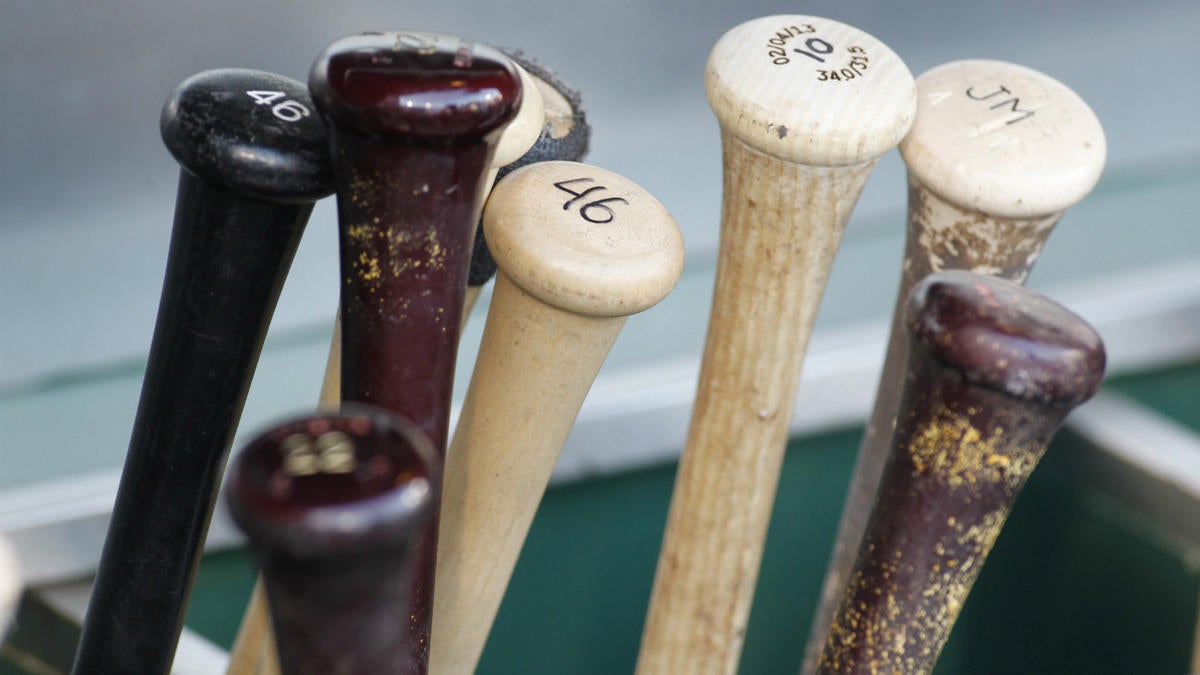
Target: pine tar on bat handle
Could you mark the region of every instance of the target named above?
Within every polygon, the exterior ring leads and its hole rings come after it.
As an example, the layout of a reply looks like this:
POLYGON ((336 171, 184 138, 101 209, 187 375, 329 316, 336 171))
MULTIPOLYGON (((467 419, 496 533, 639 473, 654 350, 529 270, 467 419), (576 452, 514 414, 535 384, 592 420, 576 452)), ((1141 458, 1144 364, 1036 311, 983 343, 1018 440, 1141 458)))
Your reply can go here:
POLYGON ((914 289, 906 318, 912 344, 897 428, 864 539, 817 666, 817 673, 930 673, 967 596, 1019 492, 1068 412, 1094 394, 1104 374, 1105 354, 1099 335, 1082 319, 1040 295, 1008 281, 958 270, 931 274, 914 289))
MULTIPOLYGON (((429 437, 440 457, 446 449, 454 370, 470 256, 496 141, 521 104, 521 85, 515 66, 500 52, 462 38, 430 33, 364 33, 336 41, 316 59, 308 80, 314 101, 329 127, 337 188, 342 280, 342 335, 341 400, 373 404, 408 418, 429 437)), ((408 609, 397 613, 410 621, 409 658, 401 672, 423 673, 427 668, 438 524, 436 515, 427 522, 419 547, 408 609)), ((440 490, 437 479, 433 499, 436 514, 440 490)))

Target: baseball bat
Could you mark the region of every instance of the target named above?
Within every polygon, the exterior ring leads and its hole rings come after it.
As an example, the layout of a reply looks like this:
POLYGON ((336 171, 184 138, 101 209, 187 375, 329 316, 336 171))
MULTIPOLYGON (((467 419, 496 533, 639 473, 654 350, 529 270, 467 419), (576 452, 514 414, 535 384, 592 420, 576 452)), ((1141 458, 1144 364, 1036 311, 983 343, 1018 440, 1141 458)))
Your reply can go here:
MULTIPOLYGON (((492 158, 487 185, 494 183, 498 171, 504 171, 503 167, 529 155, 544 136, 544 106, 536 80, 518 63, 522 92, 521 102, 513 120, 504 129, 492 158)), ((227 675, 270 674, 278 672, 278 667, 268 661, 274 659, 268 612, 261 584, 256 584, 245 612, 232 651, 227 675)), ((324 410, 337 410, 340 403, 341 365, 342 353, 341 312, 339 308, 335 322, 320 394, 318 408, 324 410)), ((463 326, 479 294, 479 287, 494 275, 494 263, 482 262, 478 243, 481 237, 477 232, 469 269, 468 283, 464 297, 462 320, 463 326), (490 263, 492 272, 485 271, 490 263)))
MULTIPOLYGON (((504 128, 492 159, 487 185, 491 186, 507 167, 537 153, 538 145, 545 145, 546 132, 544 120, 549 112, 541 97, 541 76, 530 76, 523 62, 514 59, 521 81, 522 97, 515 118, 504 128)), ((232 651, 227 675, 246 675, 253 673, 268 675, 278 672, 278 666, 263 661, 274 657, 271 643, 271 629, 261 584, 255 584, 232 651)), ((337 410, 340 403, 341 355, 342 346, 340 308, 336 318, 321 389, 318 407, 324 410, 337 410)), ((485 248, 481 252, 480 243, 482 237, 477 228, 463 304, 462 323, 464 327, 481 287, 494 274, 495 266, 485 248)))
POLYGON ((416 427, 379 409, 349 405, 340 413, 317 414, 277 425, 251 441, 232 463, 227 497, 232 518, 246 533, 262 573, 274 626, 282 671, 291 675, 372 675, 401 672, 408 633, 396 610, 406 604, 417 536, 429 515, 437 472, 435 454, 429 441, 416 427))
POLYGON ((879 40, 855 28, 825 18, 784 15, 753 20, 732 29, 717 42, 706 65, 707 98, 720 122, 724 160, 724 188, 718 268, 696 399, 673 494, 638 658, 638 674, 733 673, 739 658, 805 349, 841 234, 868 175, 881 155, 895 147, 912 123, 916 105, 913 78, 901 60, 879 40))
MULTIPOLYGON (((546 67, 517 49, 500 49, 529 76, 529 80, 522 79, 523 91, 536 91, 543 108, 543 125, 537 138, 524 154, 512 161, 501 163, 499 150, 493 164, 500 166, 494 180, 498 181, 514 170, 533 163, 547 161, 582 161, 589 148, 590 132, 579 93, 546 67)), ((464 305, 464 323, 469 318, 483 287, 496 273, 496 264, 487 247, 482 227, 477 226, 464 305)))
POLYGON ((23 590, 22 574, 19 561, 8 539, 0 537, 0 642, 2 642, 17 613, 17 609, 23 590))
POLYGON ((1092 396, 1103 378, 1106 355, 1100 338, 1088 323, 1056 303, 1015 283, 987 275, 955 270, 933 273, 915 287, 905 316, 911 344, 896 428, 869 522, 817 665, 817 673, 930 673, 959 613, 1021 489, 1068 412, 1092 396))
POLYGON ((1191 670, 1196 673, 1200 673, 1200 616, 1198 616, 1193 635, 1193 641, 1191 657, 1191 670))
POLYGON ((1088 105, 1062 83, 1027 67, 999 61, 969 60, 941 65, 919 76, 917 121, 899 147, 909 173, 907 242, 893 321, 875 404, 861 443, 819 603, 809 635, 804 672, 811 673, 859 544, 882 471, 899 404, 899 389, 904 373, 908 337, 903 325, 904 304, 917 281, 941 269, 960 269, 993 275, 1023 283, 1051 231, 1065 210, 1085 197, 1096 184, 1106 157, 1103 129, 1088 105))
MULTIPOLYGON (((539 88, 535 84, 536 80, 520 64, 516 64, 521 80, 521 101, 515 116, 501 134, 490 164, 486 185, 490 188, 507 165, 517 161, 529 153, 543 135, 545 111, 539 88)), ((335 321, 333 334, 320 396, 320 407, 328 409, 336 409, 340 399, 341 327, 339 307, 338 317, 335 321)), ((494 273, 495 267, 489 258, 485 260, 479 249, 480 235, 477 228, 469 267, 468 282, 464 297, 462 319, 464 325, 479 295, 481 286, 489 280, 494 273)))
MULTIPOLYGON (((341 401, 373 404, 410 419, 431 441, 440 458, 445 452, 456 354, 472 242, 487 187, 488 171, 500 133, 516 114, 522 94, 517 70, 501 52, 462 38, 432 33, 366 33, 337 40, 316 59, 308 80, 312 96, 329 129, 337 188, 341 258, 341 401)), ((406 618, 410 637, 403 672, 424 672, 427 666, 440 494, 440 472, 432 496, 431 516, 418 543, 409 606, 397 614, 406 618)))
POLYGON ((164 143, 182 166, 167 268, 144 381, 127 456, 75 660, 73 673, 166 673, 170 668, 198 558, 227 456, 274 307, 313 203, 333 190, 326 134, 301 83, 264 72, 218 69, 185 80, 166 102, 160 122, 164 143))
POLYGON ((559 453, 594 378, 627 316, 653 306, 671 290, 681 273, 684 251, 679 229, 665 207, 634 183, 606 170, 573 162, 542 162, 515 171, 495 187, 484 214, 484 229, 499 269, 477 361, 446 461, 430 668, 439 675, 474 673, 508 582, 559 453))

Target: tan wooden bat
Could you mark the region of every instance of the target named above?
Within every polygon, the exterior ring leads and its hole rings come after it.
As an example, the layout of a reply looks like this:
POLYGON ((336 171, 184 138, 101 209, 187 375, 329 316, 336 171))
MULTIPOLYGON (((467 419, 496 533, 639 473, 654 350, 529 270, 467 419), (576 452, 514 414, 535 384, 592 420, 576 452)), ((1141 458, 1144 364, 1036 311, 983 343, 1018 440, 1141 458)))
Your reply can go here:
POLYGON ((23 588, 21 568, 16 554, 8 540, 0 537, 0 642, 12 623, 23 588))
POLYGON ((587 393, 627 316, 655 305, 673 288, 683 268, 683 241, 673 218, 657 200, 627 179, 597 167, 571 162, 542 162, 514 171, 494 189, 484 214, 485 233, 499 269, 479 355, 445 467, 430 672, 441 675, 473 673, 555 462, 587 393))
POLYGON ((914 80, 902 61, 878 39, 845 24, 812 16, 773 16, 747 22, 725 33, 711 52, 706 71, 707 96, 722 128, 724 184, 720 253, 711 315, 692 420, 679 467, 636 669, 642 675, 733 673, 738 663, 787 435, 788 424, 807 343, 845 223, 877 159, 897 145, 912 123, 916 106, 914 80))

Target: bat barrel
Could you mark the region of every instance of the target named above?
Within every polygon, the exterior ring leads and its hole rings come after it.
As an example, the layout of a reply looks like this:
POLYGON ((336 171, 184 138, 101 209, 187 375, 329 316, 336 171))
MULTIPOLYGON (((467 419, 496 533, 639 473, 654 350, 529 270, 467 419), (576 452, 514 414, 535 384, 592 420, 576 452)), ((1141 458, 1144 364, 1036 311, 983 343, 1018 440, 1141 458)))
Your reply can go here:
POLYGON ((275 75, 240 69, 204 72, 182 83, 163 108, 163 140, 182 166, 167 268, 144 381, 128 452, 75 661, 74 673, 167 672, 170 667, 191 585, 229 449, 275 304, 314 201, 332 191, 326 136, 302 84, 275 75))
POLYGON ((349 405, 339 414, 318 414, 276 426, 249 443, 232 465, 228 495, 233 520, 245 531, 261 568, 273 621, 282 672, 296 675, 338 673, 349 675, 399 672, 405 657, 406 624, 396 616, 406 604, 414 551, 421 528, 429 516, 436 475, 435 453, 427 438, 411 424, 377 409, 349 405))
POLYGON ((907 324, 912 342, 898 425, 866 531, 817 666, 817 673, 930 672, 1019 492, 1068 412, 1093 395, 1103 378, 1105 355, 1100 338, 1085 321, 1053 302, 1010 281, 960 271, 934 273, 915 288, 908 305, 907 324))

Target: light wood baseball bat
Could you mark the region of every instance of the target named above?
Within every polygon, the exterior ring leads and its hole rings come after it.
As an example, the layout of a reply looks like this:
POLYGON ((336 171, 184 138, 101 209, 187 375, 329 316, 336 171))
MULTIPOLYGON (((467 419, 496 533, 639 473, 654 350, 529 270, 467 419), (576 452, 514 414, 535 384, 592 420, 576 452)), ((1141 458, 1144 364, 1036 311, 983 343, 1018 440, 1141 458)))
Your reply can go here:
POLYGON ((1085 197, 1096 184, 1105 161, 1105 138, 1099 122, 1086 103, 1060 82, 1026 67, 999 61, 972 60, 947 63, 918 77, 918 115, 912 129, 899 146, 909 172, 909 202, 906 250, 888 347, 873 412, 865 430, 814 621, 809 634, 803 672, 811 673, 858 547, 882 470, 895 420, 908 345, 903 323, 904 304, 916 283, 930 273, 944 269, 961 269, 1024 282, 1052 229, 1065 210, 1085 197))
POLYGON ((721 125, 724 157, 724 194, 717 279, 696 400, 676 480, 636 670, 643 675, 733 673, 738 663, 805 349, 841 234, 859 194, 878 158, 896 146, 911 125, 916 108, 914 80, 902 61, 878 39, 845 24, 812 16, 774 16, 746 22, 725 34, 711 52, 706 71, 707 96, 721 125))
POLYGON ((892 437, 876 501, 816 668, 819 675, 887 673, 913 675, 931 672, 963 605, 1023 485, 1069 411, 1093 395, 1104 376, 1105 352, 1099 335, 1084 320, 1046 298, 1011 281, 963 271, 943 271, 929 276, 915 287, 905 314, 911 344, 896 429, 892 437))
POLYGON ((290 675, 375 675, 398 672, 405 668, 407 627, 395 614, 406 603, 419 535, 431 509, 438 462, 429 440, 412 424, 378 409, 350 404, 341 412, 311 415, 274 426, 250 442, 232 464, 227 497, 233 519, 245 531, 262 572, 278 641, 282 671, 290 675))
POLYGON ((499 269, 479 355, 455 435, 447 452, 430 670, 438 675, 467 675, 474 673, 506 588, 558 456, 594 378, 627 316, 657 304, 677 282, 683 263, 683 241, 676 224, 663 205, 632 182, 603 169, 572 162, 542 162, 515 171, 494 189, 484 214, 485 233, 499 269))
MULTIPOLYGON (((582 161, 590 147, 590 130, 579 93, 546 67, 517 49, 501 50, 529 75, 528 81, 523 78, 523 88, 538 91, 544 114, 542 128, 537 138, 524 154, 517 159, 501 165, 495 176, 496 181, 515 170, 533 163, 548 161, 582 161)), ((484 285, 493 278, 496 272, 496 264, 487 247, 482 227, 478 227, 476 233, 465 300, 464 323, 468 320, 484 285)), ((522 112, 527 104, 523 101, 522 112)))
POLYGON ((0 537, 0 641, 1 643, 16 614, 18 604, 24 588, 22 580, 22 574, 19 562, 15 552, 7 538, 0 537))

